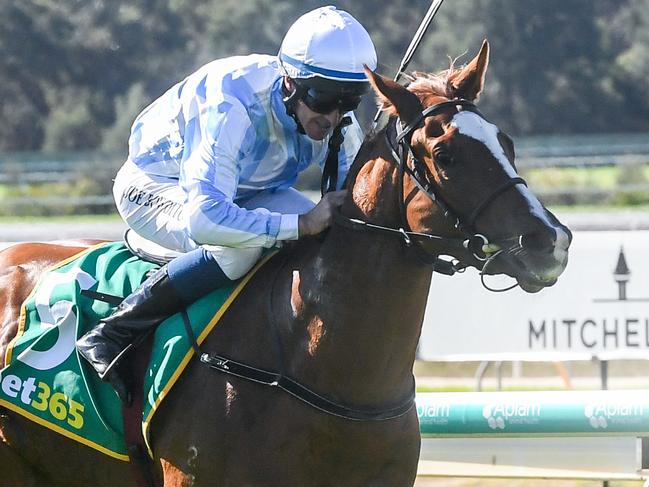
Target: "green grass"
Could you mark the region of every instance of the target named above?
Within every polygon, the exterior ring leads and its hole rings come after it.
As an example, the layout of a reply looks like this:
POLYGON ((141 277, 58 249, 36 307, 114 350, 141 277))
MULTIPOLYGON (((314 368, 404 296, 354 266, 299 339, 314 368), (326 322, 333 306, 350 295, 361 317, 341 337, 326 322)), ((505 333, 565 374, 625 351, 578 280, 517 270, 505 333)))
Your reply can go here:
POLYGON ((616 179, 615 174, 615 168, 595 168, 587 170, 572 168, 531 169, 523 172, 531 187, 536 189, 545 188, 553 188, 564 186, 582 186, 608 188, 614 188, 616 179))
MULTIPOLYGON (((649 191, 644 191, 642 187, 636 190, 620 190, 621 185, 645 185, 649 188, 649 165, 641 164, 625 164, 620 166, 547 168, 523 169, 521 172, 528 182, 531 189, 541 196, 543 200, 550 209, 559 213, 620 212, 618 211, 645 212, 649 211, 649 191), (562 188, 569 188, 566 195, 556 195, 552 191, 562 188), (580 190, 600 190, 597 194, 581 194, 580 190), (544 196, 544 192, 550 193, 544 196)), ((77 222, 92 221, 107 222, 120 221, 116 213, 111 215, 31 216, 20 217, 10 216, 0 216, 0 223, 77 222)), ((44 192, 48 194, 95 194, 97 189, 93 186, 77 188, 69 185, 50 184, 48 185, 35 185, 19 192, 39 196, 44 192)), ((0 206, 3 199, 15 196, 17 189, 10 185, 0 184, 0 206)), ((57 211, 47 212, 36 207, 33 211, 20 210, 24 213, 56 213, 57 211)), ((319 192, 307 192, 317 201, 319 197, 319 192)), ((72 207, 58 212, 74 212, 76 208, 72 207)), ((10 213, 14 210, 8 209, 3 213, 10 213)))
POLYGON ((616 209, 641 207, 645 209, 649 206, 649 165, 639 163, 614 166, 594 167, 563 167, 522 169, 521 174, 527 181, 532 191, 536 192, 549 207, 567 207, 572 211, 580 211, 572 207, 577 205, 582 212, 586 208, 593 208, 589 211, 611 208, 616 209))
POLYGON ((576 187, 606 189, 613 189, 620 184, 641 183, 649 183, 649 165, 623 165, 619 166, 608 166, 583 168, 575 167, 522 169, 521 173, 526 177, 532 188, 559 188, 563 187, 572 188, 576 187))
POLYGON ((463 386, 460 385, 456 386, 439 387, 417 386, 416 389, 416 393, 426 393, 459 392, 472 392, 476 390, 472 387, 468 386, 463 386))

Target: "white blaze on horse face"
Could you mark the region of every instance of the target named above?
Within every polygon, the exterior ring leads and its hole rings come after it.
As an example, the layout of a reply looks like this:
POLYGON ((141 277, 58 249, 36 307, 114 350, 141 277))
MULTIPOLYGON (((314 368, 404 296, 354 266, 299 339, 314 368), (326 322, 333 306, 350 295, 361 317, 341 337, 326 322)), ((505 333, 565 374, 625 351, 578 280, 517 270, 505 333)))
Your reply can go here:
MULTIPOLYGON (((482 143, 491 152, 494 157, 501 165, 509 177, 513 178, 518 176, 506 155, 505 152, 498 139, 499 130, 497 126, 487 121, 474 112, 466 111, 460 111, 452 119, 450 125, 456 128, 460 134, 474 139, 482 143)), ((517 185, 516 188, 523 196, 527 200, 532 213, 543 220, 549 226, 554 227, 547 217, 545 210, 539 201, 525 185, 517 185)))
MULTIPOLYGON (((517 174, 506 155, 504 150, 498 139, 499 130, 497 126, 487 121, 476 113, 468 111, 460 111, 452 119, 450 125, 456 128, 460 134, 474 139, 482 143, 502 166, 508 176, 514 178, 517 174)), ((561 270, 565 265, 570 238, 562 227, 556 225, 550 220, 546 211, 536 196, 525 186, 520 184, 515 187, 527 201, 531 212, 547 225, 555 230, 556 234, 554 253, 556 261, 562 263, 561 270)))

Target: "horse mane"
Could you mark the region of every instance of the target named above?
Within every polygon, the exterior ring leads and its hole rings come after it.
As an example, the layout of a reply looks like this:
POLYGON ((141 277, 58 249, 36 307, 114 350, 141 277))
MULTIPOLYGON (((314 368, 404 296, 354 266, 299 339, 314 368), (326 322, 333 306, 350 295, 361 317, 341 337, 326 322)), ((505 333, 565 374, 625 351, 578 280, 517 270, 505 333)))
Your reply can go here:
MULTIPOLYGON (((429 106, 433 104, 433 99, 438 97, 453 98, 455 95, 452 82, 454 78, 461 70, 461 68, 454 68, 455 60, 451 59, 449 68, 437 73, 431 73, 416 71, 404 75, 407 81, 406 87, 419 98, 424 106, 429 106)), ((373 128, 366 136, 365 140, 369 142, 373 141, 380 131, 373 128)), ((379 103, 379 109, 385 110, 381 108, 379 103)))
POLYGON ((424 106, 432 105, 432 98, 440 97, 453 98, 455 89, 452 83, 453 78, 461 71, 453 66, 454 62, 452 60, 449 68, 438 73, 429 73, 417 71, 407 75, 408 82, 407 89, 417 95, 424 106))

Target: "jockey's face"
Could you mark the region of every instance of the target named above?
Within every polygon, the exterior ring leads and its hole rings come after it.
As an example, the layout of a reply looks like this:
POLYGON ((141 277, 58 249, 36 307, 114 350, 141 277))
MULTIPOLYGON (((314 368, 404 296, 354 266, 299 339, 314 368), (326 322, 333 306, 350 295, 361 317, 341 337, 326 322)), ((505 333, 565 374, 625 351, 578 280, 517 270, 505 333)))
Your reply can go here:
MULTIPOLYGON (((295 113, 306 134, 312 139, 317 141, 322 140, 329 135, 340 122, 343 115, 337 108, 328 113, 321 113, 311 110, 301 99, 295 106, 295 113)), ((293 82, 290 78, 285 78, 286 87, 290 93, 296 88, 293 82)))
POLYGON ((342 115, 338 109, 326 114, 317 113, 308 108, 303 101, 299 101, 295 109, 296 115, 302 125, 306 134, 312 139, 318 141, 322 140, 333 131, 333 129, 341 122, 342 115))

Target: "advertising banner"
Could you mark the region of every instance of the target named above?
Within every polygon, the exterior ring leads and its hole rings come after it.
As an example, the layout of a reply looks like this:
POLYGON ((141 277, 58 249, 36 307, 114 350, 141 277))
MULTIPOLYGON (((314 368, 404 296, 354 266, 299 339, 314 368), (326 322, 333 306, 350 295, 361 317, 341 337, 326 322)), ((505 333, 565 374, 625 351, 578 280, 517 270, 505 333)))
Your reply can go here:
MULTIPOLYGON (((636 359, 649 358, 649 231, 632 231, 591 232, 575 232, 568 265, 557 284, 536 294, 528 294, 518 288, 502 293, 493 293, 483 288, 478 272, 470 268, 463 274, 451 277, 435 274, 429 296, 418 354, 420 360, 466 361, 487 360, 518 360, 541 361, 545 360, 636 359)), ((506 277, 484 276, 490 287, 505 287, 515 281, 506 277)))

